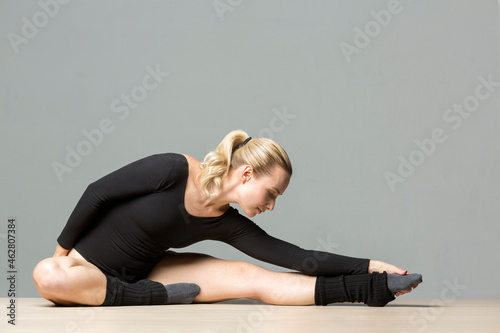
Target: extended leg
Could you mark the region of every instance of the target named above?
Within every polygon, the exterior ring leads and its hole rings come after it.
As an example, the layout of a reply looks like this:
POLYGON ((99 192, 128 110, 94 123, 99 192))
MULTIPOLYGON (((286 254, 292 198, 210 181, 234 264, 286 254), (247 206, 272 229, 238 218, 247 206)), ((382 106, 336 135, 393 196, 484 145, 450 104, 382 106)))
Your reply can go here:
MULTIPOLYGON (((331 277, 317 277, 294 273, 285 273, 273 272, 249 263, 228 261, 201 254, 191 253, 177 253, 169 251, 151 272, 148 279, 166 284, 182 282, 191 282, 200 286, 201 291, 193 302, 216 302, 231 299, 242 298, 257 299, 270 304, 285 305, 323 305, 339 302, 362 302, 371 306, 383 306, 394 299, 393 291, 388 289, 386 273, 377 273, 331 277)), ((410 278, 411 285, 402 284, 400 288, 407 289, 415 283, 410 278)))
POLYGON ((273 272, 249 263, 228 261, 215 258, 206 255, 191 253, 177 253, 169 251, 148 276, 148 279, 166 284, 182 282, 190 282, 199 285, 202 290, 193 302, 216 302, 231 299, 242 298, 257 299, 270 304, 289 305, 313 305, 316 277, 293 273, 285 273, 273 272))

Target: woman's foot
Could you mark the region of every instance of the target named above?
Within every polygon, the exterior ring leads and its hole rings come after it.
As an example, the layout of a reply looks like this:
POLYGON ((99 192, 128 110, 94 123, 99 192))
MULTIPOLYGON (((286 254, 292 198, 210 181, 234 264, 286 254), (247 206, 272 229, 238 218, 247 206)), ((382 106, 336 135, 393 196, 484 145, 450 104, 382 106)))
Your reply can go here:
POLYGON ((197 284, 191 283, 175 283, 173 284, 169 284, 165 286, 168 296, 167 300, 167 304, 189 304, 193 302, 193 301, 200 292, 200 288, 197 284))
POLYGON ((398 296, 405 293, 402 291, 411 291, 411 289, 416 287, 419 283, 423 282, 421 274, 412 273, 414 274, 401 275, 397 274, 387 274, 387 281, 388 289, 392 292, 398 296))

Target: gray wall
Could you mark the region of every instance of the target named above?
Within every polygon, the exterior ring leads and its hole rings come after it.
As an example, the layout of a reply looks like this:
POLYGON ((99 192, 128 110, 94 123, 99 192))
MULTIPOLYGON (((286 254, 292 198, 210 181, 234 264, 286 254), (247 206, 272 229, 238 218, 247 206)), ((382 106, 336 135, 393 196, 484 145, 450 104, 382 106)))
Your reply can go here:
MULTIPOLYGON (((408 1, 337 1, 84 1, 53 4, 45 9, 36 1, 0 1, 1 102, 1 222, 0 231, 2 273, 7 273, 7 218, 16 218, 18 293, 22 298, 38 296, 30 274, 38 261, 53 254, 58 234, 88 183, 136 159, 158 152, 183 152, 200 159, 231 130, 241 128, 254 137, 272 137, 285 147, 296 169, 286 195, 279 199, 275 211, 253 219, 271 234, 303 247, 383 260, 423 274, 426 282, 406 298, 498 298, 499 254, 500 160, 498 2, 493 0, 408 1), (72 149, 87 156, 66 158, 72 149), (94 134, 93 144, 85 135, 84 130, 94 134), (148 71, 161 71, 154 81, 148 71), (59 178, 53 166, 61 168, 59 178)), ((256 262, 226 245, 204 241, 187 249, 229 259, 256 262)))

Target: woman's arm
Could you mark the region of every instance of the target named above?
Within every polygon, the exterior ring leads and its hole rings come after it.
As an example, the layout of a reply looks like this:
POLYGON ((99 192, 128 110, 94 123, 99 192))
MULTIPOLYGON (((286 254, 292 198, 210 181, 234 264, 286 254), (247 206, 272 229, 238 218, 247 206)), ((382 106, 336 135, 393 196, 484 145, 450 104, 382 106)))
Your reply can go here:
POLYGON ((53 256, 53 257, 66 256, 68 255, 69 251, 70 250, 65 249, 58 244, 57 244, 55 252, 53 256))
POLYGON ((224 241, 243 252, 252 257, 259 260, 298 271, 310 275, 321 275, 330 276, 360 274, 378 272, 384 272, 403 275, 407 273, 404 269, 380 261, 346 256, 327 252, 303 249, 297 246, 276 238, 269 235, 249 219, 239 214, 237 219, 230 223, 241 223, 238 231, 233 229, 231 238, 224 241))
POLYGON ((238 231, 233 233, 232 237, 223 241, 229 244, 248 255, 256 259, 276 265, 298 271, 305 274, 314 275, 324 275, 329 276, 353 274, 362 274, 368 272, 370 260, 345 256, 327 252, 311 250, 306 250, 292 244, 276 238, 269 235, 247 218, 240 215, 240 219, 245 219, 245 226, 238 231))
POLYGON ((85 191, 71 214, 65 227, 57 240, 60 246, 68 251, 73 247, 85 228, 93 222, 98 214, 110 203, 120 200, 124 200, 154 192, 168 185, 169 174, 172 166, 173 154, 162 154, 146 157, 123 167, 105 176, 89 185, 85 191))

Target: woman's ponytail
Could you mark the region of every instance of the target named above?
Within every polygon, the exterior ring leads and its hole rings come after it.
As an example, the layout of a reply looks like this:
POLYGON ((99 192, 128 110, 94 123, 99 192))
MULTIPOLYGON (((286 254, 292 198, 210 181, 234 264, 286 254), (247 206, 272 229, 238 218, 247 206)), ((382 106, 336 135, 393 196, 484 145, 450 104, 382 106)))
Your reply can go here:
POLYGON ((230 169, 234 151, 246 140, 248 136, 247 133, 241 130, 235 130, 226 135, 214 151, 212 151, 206 155, 201 166, 202 170, 200 176, 202 188, 206 195, 213 197, 218 193, 222 184, 222 179, 230 169))

